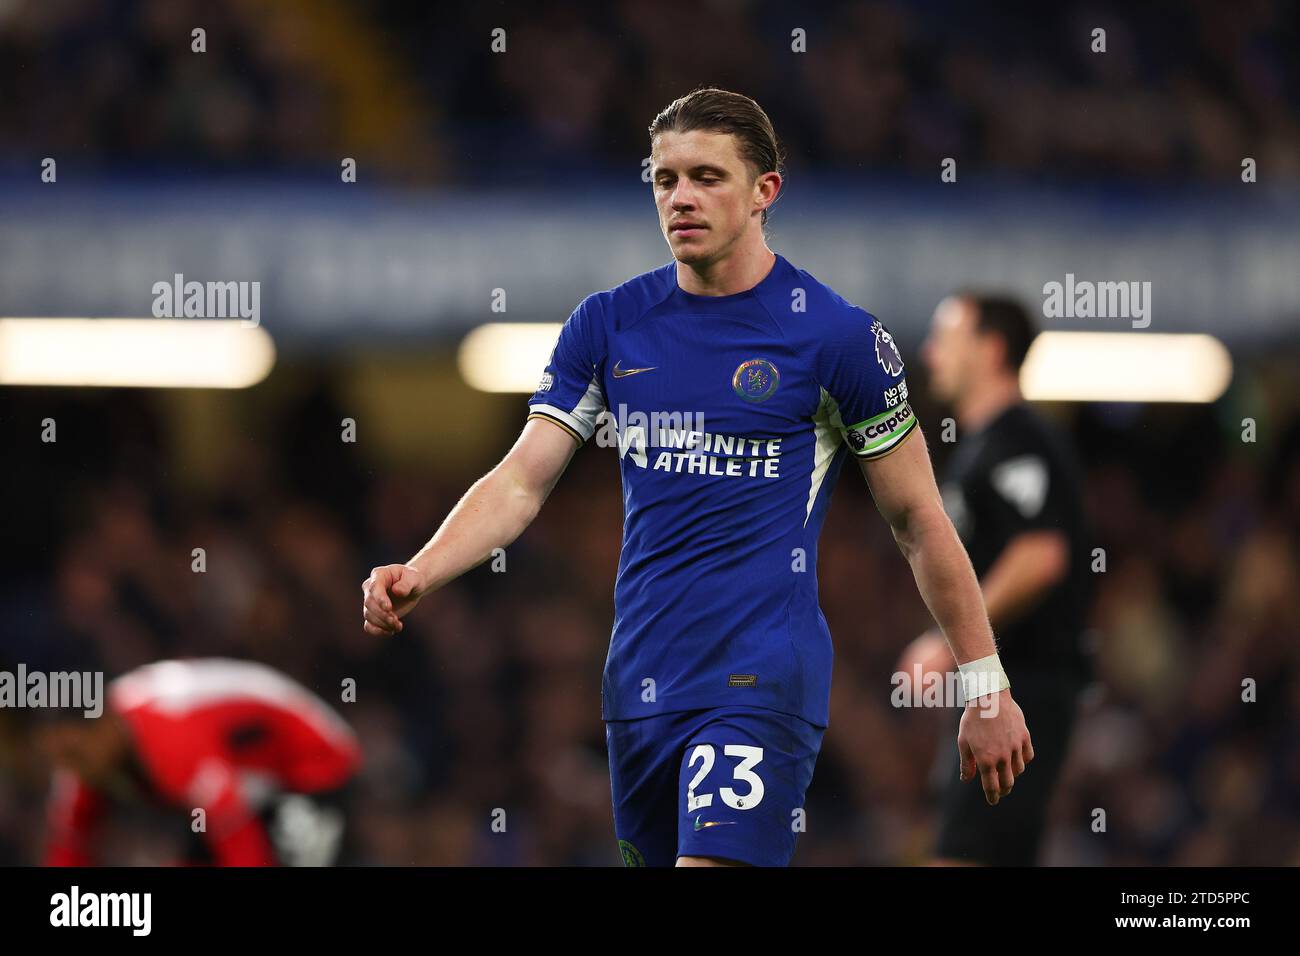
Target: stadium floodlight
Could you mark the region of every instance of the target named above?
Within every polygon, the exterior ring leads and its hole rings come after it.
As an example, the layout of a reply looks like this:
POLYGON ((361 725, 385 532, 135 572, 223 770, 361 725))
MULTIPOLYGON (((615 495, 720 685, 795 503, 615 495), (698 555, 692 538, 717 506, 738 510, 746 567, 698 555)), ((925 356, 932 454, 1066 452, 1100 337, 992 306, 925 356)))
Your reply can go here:
POLYGON ((1021 387, 1026 399, 1044 401, 1164 402, 1208 403, 1220 398, 1232 379, 1232 362, 1228 350, 1218 339, 1206 334, 1177 334, 1134 332, 1057 332, 1040 333, 1027 355, 1021 371, 1021 387))
POLYGON ((560 323, 485 323, 471 331, 461 343, 458 355, 458 364, 462 377, 473 388, 486 392, 533 393, 537 387, 561 328, 560 323))
POLYGON ((16 385, 184 388, 245 388, 264 380, 275 363, 275 348, 271 337, 261 326, 251 326, 241 320, 127 318, 0 318, 0 385, 16 385))

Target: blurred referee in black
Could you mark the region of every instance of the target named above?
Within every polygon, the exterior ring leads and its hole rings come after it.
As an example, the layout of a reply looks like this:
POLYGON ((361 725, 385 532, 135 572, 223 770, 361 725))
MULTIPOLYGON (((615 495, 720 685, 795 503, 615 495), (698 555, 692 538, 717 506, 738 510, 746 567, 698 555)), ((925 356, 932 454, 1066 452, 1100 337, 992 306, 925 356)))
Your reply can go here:
MULTIPOLYGON (((1068 438, 1026 403, 1019 388, 1019 370, 1037 331, 1023 307, 1012 299, 972 292, 953 295, 939 304, 921 353, 935 398, 953 407, 958 428, 956 444, 940 483, 945 507, 965 545, 981 584, 1003 665, 1031 729, 1036 758, 1008 797, 989 807, 978 784, 959 782, 957 754, 942 752, 938 768, 947 778, 942 792, 941 821, 932 863, 1031 866, 1036 863, 1046 812, 1067 751, 1079 694, 1091 676, 1081 642, 1091 583, 1078 466, 1068 438)), ((941 634, 936 629, 912 641, 899 662, 904 674, 952 671, 956 665, 941 634)))

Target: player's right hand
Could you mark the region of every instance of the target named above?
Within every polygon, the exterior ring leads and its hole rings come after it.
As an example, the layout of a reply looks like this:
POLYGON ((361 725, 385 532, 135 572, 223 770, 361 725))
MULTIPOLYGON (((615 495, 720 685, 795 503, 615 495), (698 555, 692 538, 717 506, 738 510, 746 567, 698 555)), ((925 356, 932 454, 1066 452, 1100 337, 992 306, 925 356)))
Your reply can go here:
POLYGON ((410 565, 395 564, 374 568, 362 586, 364 598, 363 607, 363 631, 373 636, 383 636, 395 634, 404 628, 401 619, 414 608, 421 598, 425 590, 423 575, 419 569, 410 565))

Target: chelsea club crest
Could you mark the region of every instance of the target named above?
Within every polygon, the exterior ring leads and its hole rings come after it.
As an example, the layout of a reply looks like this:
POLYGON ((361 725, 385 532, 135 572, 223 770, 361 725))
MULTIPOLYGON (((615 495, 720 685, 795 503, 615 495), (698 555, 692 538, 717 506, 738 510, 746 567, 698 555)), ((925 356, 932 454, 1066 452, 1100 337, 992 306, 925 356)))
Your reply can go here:
POLYGON ((779 384, 780 376, 776 367, 766 359, 756 358, 741 363, 733 375, 732 385, 736 395, 749 402, 761 402, 771 397, 779 384))

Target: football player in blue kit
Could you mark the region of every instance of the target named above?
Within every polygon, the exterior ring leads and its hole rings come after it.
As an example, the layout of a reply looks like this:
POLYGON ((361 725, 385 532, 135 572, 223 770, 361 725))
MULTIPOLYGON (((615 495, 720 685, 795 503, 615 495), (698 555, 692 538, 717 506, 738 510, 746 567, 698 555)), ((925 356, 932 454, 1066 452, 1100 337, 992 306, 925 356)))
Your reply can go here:
POLYGON ((406 563, 376 567, 363 585, 365 632, 393 635, 419 600, 514 541, 534 518, 577 449, 593 437, 618 449, 624 495, 623 541, 615 591, 615 618, 602 686, 617 837, 627 865, 787 865, 803 822, 803 803, 828 720, 833 645, 816 593, 817 544, 833 484, 846 457, 855 458, 957 660, 967 703, 957 737, 963 780, 979 776, 989 804, 1008 794, 1034 754, 1023 715, 1012 700, 972 565, 945 512, 911 404, 899 349, 885 325, 767 247, 763 227, 781 186, 779 151, 771 122, 752 98, 707 88, 675 100, 650 126, 653 193, 672 262, 582 300, 563 326, 518 441, 497 466, 472 486, 427 544, 406 563))

